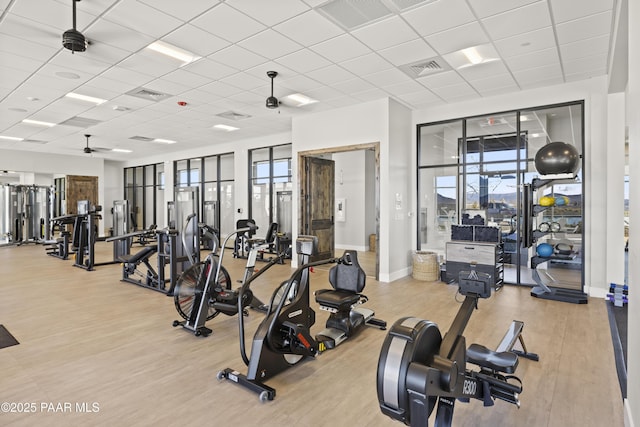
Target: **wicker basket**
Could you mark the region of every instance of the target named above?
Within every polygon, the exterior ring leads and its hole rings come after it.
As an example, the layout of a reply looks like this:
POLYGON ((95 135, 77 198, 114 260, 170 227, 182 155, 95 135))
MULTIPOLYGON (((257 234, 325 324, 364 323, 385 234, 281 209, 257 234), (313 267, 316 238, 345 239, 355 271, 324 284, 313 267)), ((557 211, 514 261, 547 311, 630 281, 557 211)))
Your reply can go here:
POLYGON ((439 278, 439 266, 437 254, 433 252, 421 251, 416 251, 413 255, 413 268, 412 275, 414 279, 424 281, 437 281, 439 278))

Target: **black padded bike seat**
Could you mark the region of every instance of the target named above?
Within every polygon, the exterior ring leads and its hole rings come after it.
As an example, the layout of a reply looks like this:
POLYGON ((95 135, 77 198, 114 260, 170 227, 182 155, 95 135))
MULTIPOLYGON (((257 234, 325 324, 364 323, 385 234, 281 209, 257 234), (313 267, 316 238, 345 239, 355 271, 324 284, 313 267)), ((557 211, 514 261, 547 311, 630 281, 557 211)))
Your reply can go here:
POLYGON ((476 344, 471 344, 467 350, 467 361, 482 367, 509 374, 515 373, 518 363, 518 358, 516 354, 508 351, 502 352, 495 352, 482 345, 476 344))
POLYGON ((316 291, 315 296, 316 302, 323 306, 335 309, 341 311, 350 309, 351 306, 359 302, 361 295, 350 291, 340 290, 325 289, 316 291))

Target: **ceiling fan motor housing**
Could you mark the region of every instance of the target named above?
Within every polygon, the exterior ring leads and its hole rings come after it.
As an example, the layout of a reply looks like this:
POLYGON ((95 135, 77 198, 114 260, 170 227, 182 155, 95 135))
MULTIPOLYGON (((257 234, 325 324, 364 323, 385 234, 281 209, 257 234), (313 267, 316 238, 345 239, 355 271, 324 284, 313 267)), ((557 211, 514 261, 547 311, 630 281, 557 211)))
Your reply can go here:
POLYGON ((82 52, 86 51, 88 43, 84 35, 75 29, 69 29, 63 33, 62 41, 64 48, 73 51, 82 52))
POLYGON ((270 109, 273 109, 278 108, 279 104, 279 102, 277 98, 273 96, 269 96, 266 100, 266 107, 270 109))

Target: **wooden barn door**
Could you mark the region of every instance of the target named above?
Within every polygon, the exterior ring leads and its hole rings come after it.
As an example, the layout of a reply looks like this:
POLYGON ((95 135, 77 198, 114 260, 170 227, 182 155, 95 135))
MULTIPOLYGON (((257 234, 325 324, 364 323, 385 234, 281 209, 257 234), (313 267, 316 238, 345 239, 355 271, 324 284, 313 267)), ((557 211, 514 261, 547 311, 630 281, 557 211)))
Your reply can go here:
POLYGON ((303 208, 303 222, 300 234, 313 235, 318 236, 318 255, 311 258, 312 261, 332 258, 334 253, 334 161, 312 157, 305 157, 304 166, 305 170, 302 202, 303 208))
POLYGON ((73 214, 77 213, 77 202, 80 200, 89 200, 92 206, 98 204, 98 176, 80 176, 66 175, 66 214, 73 214))

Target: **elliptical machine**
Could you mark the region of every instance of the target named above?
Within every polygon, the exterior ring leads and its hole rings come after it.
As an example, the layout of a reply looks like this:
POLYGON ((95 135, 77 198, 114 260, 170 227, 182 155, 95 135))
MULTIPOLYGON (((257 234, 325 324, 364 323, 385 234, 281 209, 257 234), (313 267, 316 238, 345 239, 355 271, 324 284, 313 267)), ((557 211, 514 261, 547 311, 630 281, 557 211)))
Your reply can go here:
POLYGON ((518 365, 518 355, 534 360, 539 360, 536 354, 527 352, 521 335, 523 323, 515 320, 495 352, 480 344, 471 344, 467 350, 463 332, 480 298, 489 298, 491 294, 490 275, 472 271, 460 272, 459 291, 465 298, 448 332, 442 337, 436 323, 412 317, 398 319, 391 328, 383 344, 379 358, 377 374, 377 393, 381 411, 386 415, 407 425, 424 427, 428 426, 428 419, 437 403, 435 425, 439 427, 451 426, 456 398, 467 403, 470 398, 482 400, 485 406, 492 406, 495 398, 520 406, 518 396, 522 391, 522 381, 513 375, 518 365), (518 338, 525 352, 516 353, 512 348, 518 338), (467 361, 480 367, 479 371, 468 370, 466 366, 467 361))

